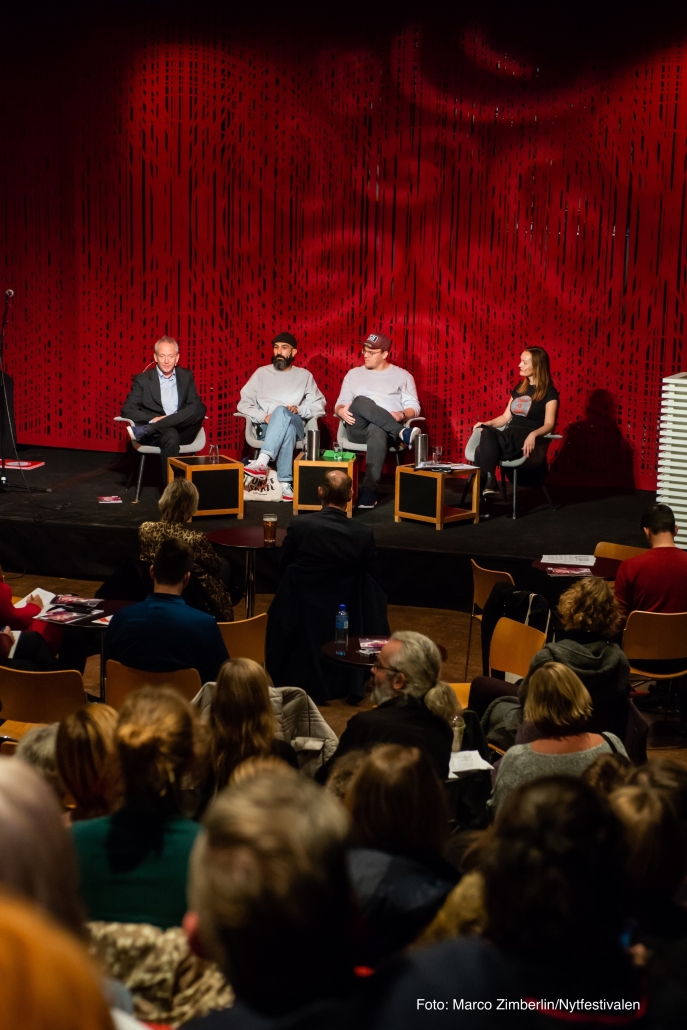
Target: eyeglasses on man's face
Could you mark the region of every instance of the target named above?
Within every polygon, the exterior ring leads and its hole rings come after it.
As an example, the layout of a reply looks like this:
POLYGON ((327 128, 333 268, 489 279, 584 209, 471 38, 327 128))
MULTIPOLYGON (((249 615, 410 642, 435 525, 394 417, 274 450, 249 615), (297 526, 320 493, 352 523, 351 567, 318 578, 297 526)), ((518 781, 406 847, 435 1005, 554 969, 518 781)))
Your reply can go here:
POLYGON ((375 672, 379 671, 390 672, 396 672, 396 670, 388 666, 382 665, 380 661, 376 660, 372 666, 372 671, 375 672))

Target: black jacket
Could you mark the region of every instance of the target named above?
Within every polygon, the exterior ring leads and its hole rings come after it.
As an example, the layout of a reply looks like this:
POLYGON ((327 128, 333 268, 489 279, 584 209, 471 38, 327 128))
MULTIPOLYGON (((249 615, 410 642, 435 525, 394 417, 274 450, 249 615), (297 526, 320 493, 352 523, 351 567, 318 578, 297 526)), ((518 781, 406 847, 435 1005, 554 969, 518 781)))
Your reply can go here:
POLYGON ((332 507, 323 507, 320 511, 299 515, 292 519, 282 545, 280 565, 282 571, 292 564, 333 570, 342 569, 349 575, 360 571, 374 574, 374 566, 376 559, 376 548, 374 534, 370 528, 353 519, 349 519, 343 511, 332 507))
MULTIPOLYGON (((162 404, 159 377, 156 365, 150 369, 134 376, 132 388, 121 410, 121 415, 138 423, 148 423, 153 418, 166 415, 162 404)), ((199 422, 204 417, 205 408, 197 392, 192 371, 188 369, 176 367, 176 378, 178 397, 178 412, 195 405, 199 405, 199 422)))
POLYGON ((447 721, 430 711, 423 701, 406 694, 402 694, 385 702, 375 709, 359 713, 350 719, 341 739, 337 750, 330 760, 331 764, 342 754, 358 748, 366 750, 376 745, 390 743, 419 748, 431 762, 438 776, 443 780, 448 778, 453 735, 447 721))

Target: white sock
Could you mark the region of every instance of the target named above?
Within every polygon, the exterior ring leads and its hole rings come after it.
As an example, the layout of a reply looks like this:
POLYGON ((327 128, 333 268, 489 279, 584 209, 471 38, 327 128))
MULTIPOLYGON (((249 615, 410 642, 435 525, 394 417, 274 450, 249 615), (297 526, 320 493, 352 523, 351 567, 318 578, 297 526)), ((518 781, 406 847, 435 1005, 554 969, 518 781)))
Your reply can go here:
POLYGON ((258 465, 266 467, 271 459, 269 454, 263 451, 261 451, 257 459, 257 463, 258 465))

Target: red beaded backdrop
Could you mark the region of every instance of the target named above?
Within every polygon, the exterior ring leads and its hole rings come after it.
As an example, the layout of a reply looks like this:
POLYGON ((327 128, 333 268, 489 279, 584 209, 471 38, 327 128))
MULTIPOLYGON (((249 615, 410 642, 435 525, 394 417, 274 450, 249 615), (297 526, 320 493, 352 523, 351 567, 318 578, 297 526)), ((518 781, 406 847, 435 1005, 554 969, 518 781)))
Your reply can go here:
POLYGON ((175 335, 209 410, 209 438, 235 454, 241 445, 243 421, 232 418, 240 388, 256 366, 269 360, 269 340, 283 328, 299 339, 299 362, 311 369, 328 400, 328 425, 342 376, 359 358, 359 340, 375 328, 392 335, 395 361, 413 371, 433 438, 459 459, 472 422, 503 411, 523 346, 546 346, 561 400, 555 477, 573 483, 654 487, 661 377, 684 369, 683 344, 687 281, 687 120, 682 37, 634 50, 608 68, 601 60, 561 69, 553 46, 540 62, 472 24, 428 28, 417 20, 353 37, 316 26, 284 38, 253 24, 236 30, 218 15, 216 23, 136 18, 129 23, 73 22, 54 47, 48 32, 16 43, 3 71, 3 140, 0 221, 3 278, 16 292, 6 346, 6 368, 15 377, 18 433, 24 443, 108 450, 124 448, 122 430, 113 422, 135 373, 145 367, 159 334, 175 335))

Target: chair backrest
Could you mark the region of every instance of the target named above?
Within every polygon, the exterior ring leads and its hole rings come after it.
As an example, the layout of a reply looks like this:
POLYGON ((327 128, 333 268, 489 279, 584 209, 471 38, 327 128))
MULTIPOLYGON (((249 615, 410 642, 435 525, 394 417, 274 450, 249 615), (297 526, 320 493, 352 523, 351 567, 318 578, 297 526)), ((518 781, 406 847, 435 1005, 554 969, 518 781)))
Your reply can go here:
POLYGON ((595 557, 609 558, 622 561, 646 553, 647 548, 642 548, 602 541, 597 544, 594 551, 595 557))
POLYGON ((468 701, 471 683, 467 682, 468 683, 449 683, 448 686, 450 686, 454 692, 462 708, 464 709, 468 707, 468 701))
POLYGON ((249 658, 264 666, 265 662, 265 645, 268 616, 264 613, 252 618, 231 622, 218 623, 227 650, 231 658, 249 658))
POLYGON ((634 611, 629 614, 623 636, 622 647, 631 663, 640 660, 666 660, 684 659, 687 667, 687 613, 660 613, 640 611, 634 611))
POLYGON ((507 618, 501 618, 497 623, 492 638, 489 657, 489 668, 517 675, 523 677, 527 675, 533 657, 546 644, 546 634, 527 625, 507 618))
POLYGON ((196 669, 184 669, 167 672, 153 672, 135 669, 122 664, 110 658, 106 664, 106 695, 108 704, 118 710, 129 693, 143 687, 170 687, 177 691, 190 702, 201 689, 200 675, 196 669))
POLYGON ((494 585, 498 583, 509 583, 514 586, 514 581, 511 575, 506 572, 485 569, 481 567, 473 560, 471 560, 473 575, 473 603, 482 610, 485 606, 494 585))
POLYGON ((81 673, 76 670, 62 670, 45 672, 24 671, 0 666, 0 700, 2 704, 2 718, 9 720, 34 723, 48 723, 60 721, 87 702, 81 673))

